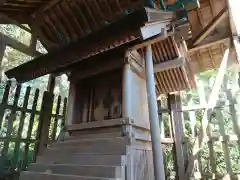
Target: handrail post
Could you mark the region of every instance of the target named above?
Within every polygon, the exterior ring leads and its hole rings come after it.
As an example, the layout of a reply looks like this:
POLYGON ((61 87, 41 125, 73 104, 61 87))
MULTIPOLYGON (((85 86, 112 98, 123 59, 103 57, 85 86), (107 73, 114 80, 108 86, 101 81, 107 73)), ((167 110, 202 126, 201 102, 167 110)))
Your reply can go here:
POLYGON ((37 155, 41 155, 46 147, 48 142, 48 139, 50 124, 52 112, 53 100, 53 94, 49 92, 45 91, 43 97, 43 98, 40 115, 39 118, 39 122, 38 127, 37 134, 36 138, 38 142, 37 143, 35 149, 34 160, 37 160, 35 159, 37 155))

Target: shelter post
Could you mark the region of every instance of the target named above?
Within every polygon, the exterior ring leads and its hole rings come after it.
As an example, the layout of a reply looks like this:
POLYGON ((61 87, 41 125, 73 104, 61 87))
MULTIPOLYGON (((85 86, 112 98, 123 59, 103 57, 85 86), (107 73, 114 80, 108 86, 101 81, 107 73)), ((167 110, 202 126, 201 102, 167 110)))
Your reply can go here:
POLYGON ((157 101, 156 93, 155 88, 154 72, 153 65, 152 53, 152 49, 151 45, 150 45, 146 47, 146 74, 147 94, 148 99, 149 117, 151 134, 152 146, 153 155, 154 169, 155 180, 165 180, 165 173, 164 169, 163 156, 161 144, 161 137, 158 114, 157 101))

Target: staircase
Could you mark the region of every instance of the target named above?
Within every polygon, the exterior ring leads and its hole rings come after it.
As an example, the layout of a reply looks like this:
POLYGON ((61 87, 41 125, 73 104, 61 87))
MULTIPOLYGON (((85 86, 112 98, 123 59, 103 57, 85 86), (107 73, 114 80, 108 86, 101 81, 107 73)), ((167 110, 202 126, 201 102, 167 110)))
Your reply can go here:
POLYGON ((36 164, 32 164, 28 167, 27 171, 21 173, 20 180, 90 180, 125 180, 126 155, 127 151, 127 147, 129 144, 129 138, 122 136, 120 132, 118 133, 111 133, 89 134, 83 134, 75 136, 69 136, 66 140, 52 144, 50 148, 46 149, 42 156, 38 156, 36 164))

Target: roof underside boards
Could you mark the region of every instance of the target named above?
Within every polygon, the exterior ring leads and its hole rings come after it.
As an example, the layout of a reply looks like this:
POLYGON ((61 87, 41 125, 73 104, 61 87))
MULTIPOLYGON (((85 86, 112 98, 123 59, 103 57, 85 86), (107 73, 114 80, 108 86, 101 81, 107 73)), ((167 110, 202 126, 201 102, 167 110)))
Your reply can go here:
MULTIPOLYGON (((191 38, 190 40, 194 40, 209 24, 226 6, 227 8, 227 1, 225 0, 201 0, 200 3, 200 7, 199 9, 195 9, 188 12, 191 31, 191 38)), ((212 36, 214 36, 218 35, 218 36, 226 34, 229 32, 229 23, 228 18, 225 18, 221 23, 217 25, 214 29, 209 35, 208 38, 212 36)), ((192 45, 190 41, 189 40, 189 45, 192 45)))
POLYGON ((100 1, 84 0, 51 0, 47 1, 41 0, 36 1, 32 0, 18 1, 20 0, 7 0, 0 8, 0 12, 3 12, 14 19, 18 19, 19 16, 29 24, 47 47, 49 49, 57 48, 66 45, 70 43, 86 36, 106 26, 120 17, 124 14, 132 12, 137 9, 143 7, 143 0, 104 0, 100 1))
MULTIPOLYGON (((159 72, 155 73, 156 90, 158 94, 166 94, 166 93, 178 91, 195 87, 196 86, 194 76, 191 72, 187 63, 185 63, 181 66, 172 68, 159 72)), ((181 55, 174 39, 172 36, 167 38, 152 45, 153 55, 153 59, 154 65, 160 64, 165 62, 172 61, 175 59, 180 57, 181 55)), ((140 50, 139 50, 141 55, 144 57, 144 48, 140 50)))
MULTIPOLYGON (((206 38, 204 38, 201 42, 196 45, 193 45, 193 41, 202 33, 209 29, 208 28, 209 24, 213 24, 214 18, 220 14, 227 6, 227 0, 200 0, 200 8, 193 10, 189 12, 189 18, 191 33, 191 37, 188 41, 189 54, 188 52, 189 58, 189 63, 191 68, 194 73, 197 73, 212 69, 215 69, 219 67, 224 53, 225 49, 230 47, 231 34, 230 29, 229 22, 229 18, 228 14, 216 25, 206 38)), ((237 61, 232 62, 237 64, 237 61)))

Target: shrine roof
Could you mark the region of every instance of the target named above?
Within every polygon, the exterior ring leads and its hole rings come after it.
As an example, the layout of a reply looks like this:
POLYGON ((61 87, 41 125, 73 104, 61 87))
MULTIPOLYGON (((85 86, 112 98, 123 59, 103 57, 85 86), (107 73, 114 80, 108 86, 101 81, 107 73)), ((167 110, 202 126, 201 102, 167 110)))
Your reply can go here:
POLYGON ((65 45, 60 45, 60 47, 51 49, 49 53, 36 58, 28 63, 23 64, 18 67, 8 71, 7 74, 10 77, 16 77, 19 82, 23 82, 29 80, 42 76, 49 73, 55 73, 67 68, 67 67, 84 59, 87 59, 110 50, 113 49, 123 46, 125 50, 136 44, 140 42, 141 37, 140 28, 150 21, 155 18, 155 13, 160 14, 156 19, 166 22, 171 21, 174 16, 174 13, 170 12, 157 11, 142 7, 135 10, 125 15, 120 16, 116 20, 93 32, 83 37, 79 37, 79 40, 74 40, 65 45))

